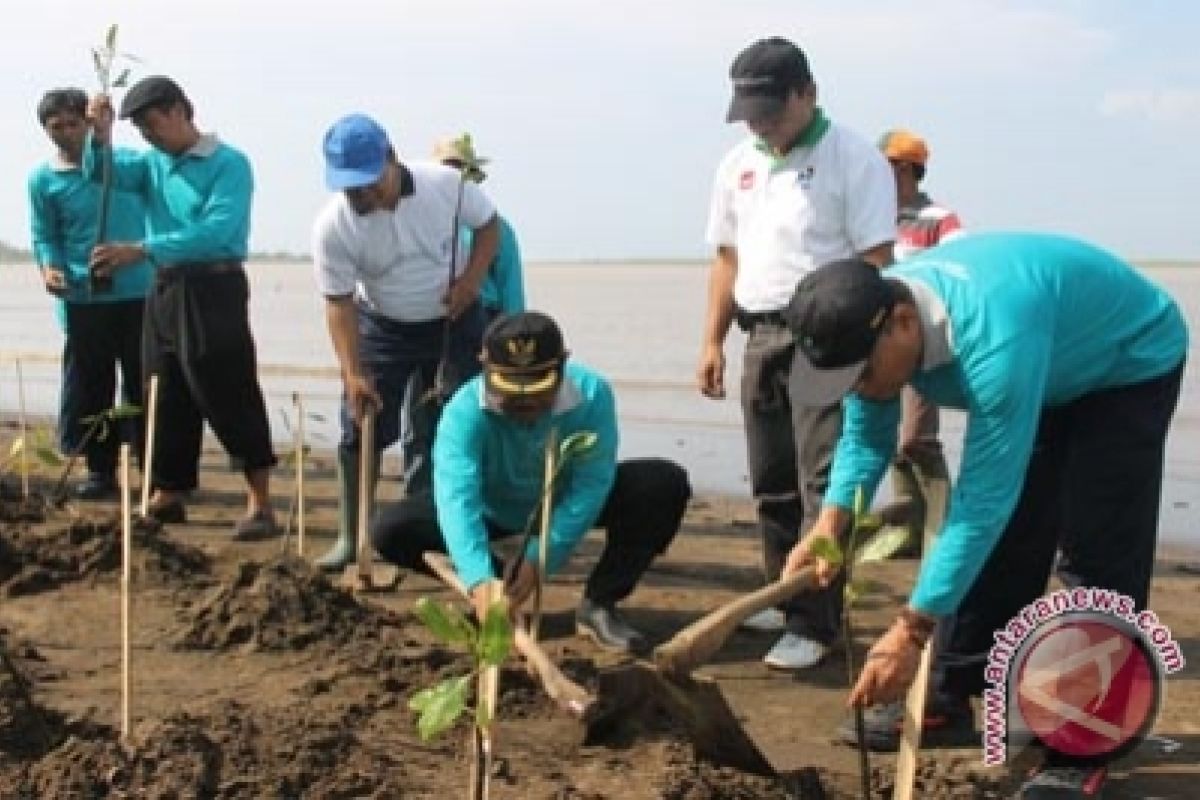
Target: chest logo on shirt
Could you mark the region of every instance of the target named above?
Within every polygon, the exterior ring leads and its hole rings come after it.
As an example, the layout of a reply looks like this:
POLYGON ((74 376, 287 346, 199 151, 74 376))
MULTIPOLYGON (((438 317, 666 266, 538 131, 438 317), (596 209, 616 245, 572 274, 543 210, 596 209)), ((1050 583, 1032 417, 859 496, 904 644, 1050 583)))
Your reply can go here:
POLYGON ((739 189, 745 191, 753 189, 755 182, 755 172, 752 170, 747 170, 742 172, 739 178, 739 189))
POLYGON ((815 168, 812 164, 797 170, 797 182, 803 187, 808 188, 812 182, 815 172, 815 168))

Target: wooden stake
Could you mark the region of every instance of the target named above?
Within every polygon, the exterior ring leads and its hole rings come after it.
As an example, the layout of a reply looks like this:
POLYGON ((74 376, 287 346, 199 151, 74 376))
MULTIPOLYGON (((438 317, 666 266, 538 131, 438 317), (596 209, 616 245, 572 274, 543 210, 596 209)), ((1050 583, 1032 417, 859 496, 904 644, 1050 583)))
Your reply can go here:
POLYGON ((553 482, 557 461, 557 428, 551 428, 546 439, 544 458, 544 476, 543 480, 539 538, 538 581, 535 594, 531 633, 535 642, 539 640, 543 586, 545 582, 548 554, 548 542, 550 534, 553 503, 553 482))
MULTIPOLYGON (((490 796, 490 781, 492 770, 494 747, 492 728, 497 714, 500 674, 499 665, 483 665, 479 673, 477 687, 479 708, 488 724, 482 726, 478 724, 478 715, 473 730, 475 753, 472 763, 472 800, 487 800, 490 796)), ((503 581, 493 580, 484 584, 486 607, 490 610, 493 604, 505 597, 503 581)), ((479 620, 480 627, 484 624, 484 620, 479 620)))
MULTIPOLYGON (((927 695, 933 648, 932 639, 923 647, 915 679, 906 697, 904 723, 896 763, 893 800, 913 800, 922 725, 927 695)), ((943 523, 947 504, 948 480, 942 476, 923 481, 926 506, 923 553, 927 554, 943 523)))
POLYGON ((372 557, 369 539, 369 528, 373 493, 372 466, 374 459, 374 429, 375 415, 373 409, 364 415, 360 425, 360 449, 357 548, 357 577, 360 585, 366 588, 372 587, 372 557))
POLYGON ((121 718, 120 727, 122 740, 127 741, 130 731, 130 695, 131 691, 130 634, 130 610, 132 534, 130 470, 130 446, 126 443, 121 445, 120 453, 121 487, 122 545, 121 592, 121 718))
POLYGON ((305 534, 305 414, 303 400, 299 392, 293 392, 293 398, 297 415, 296 440, 296 482, 297 504, 297 553, 301 558, 304 554, 305 534))
POLYGON ((20 472, 23 498, 27 500, 29 496, 29 478, 28 455, 31 444, 29 440, 29 434, 26 411, 26 404, 21 360, 16 358, 15 362, 19 399, 19 426, 22 446, 19 455, 20 472))
POLYGON ((152 374, 149 381, 145 420, 145 449, 142 464, 142 477, 140 515, 144 519, 148 518, 152 478, 152 468, 157 410, 158 374, 152 374))

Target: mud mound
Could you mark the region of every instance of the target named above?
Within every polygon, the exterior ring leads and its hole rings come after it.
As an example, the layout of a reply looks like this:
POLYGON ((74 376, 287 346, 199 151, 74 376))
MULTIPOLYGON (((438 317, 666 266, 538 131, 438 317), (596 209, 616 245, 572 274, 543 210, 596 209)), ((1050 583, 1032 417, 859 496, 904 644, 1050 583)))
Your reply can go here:
MULTIPOLYGON (((953 757, 944 759, 924 758, 918 762, 915 783, 915 796, 932 800, 1007 800, 1016 788, 1009 780, 998 779, 981 772, 982 766, 977 759, 962 757, 953 757)), ((876 768, 872 772, 873 797, 888 799, 894 795, 894 768, 885 769, 876 768)))
POLYGON ((813 771, 773 779, 742 773, 732 769, 714 766, 704 761, 696 760, 691 748, 679 742, 669 742, 665 748, 665 768, 659 796, 665 800, 823 800, 826 796, 822 790, 820 780, 813 771))
POLYGON ((8 497, 7 490, 0 489, 4 494, 0 499, 0 522, 27 522, 36 523, 44 521, 46 517, 46 503, 40 495, 32 494, 27 498, 22 498, 17 492, 8 497))
POLYGON ((245 561, 240 563, 233 578, 217 586, 182 612, 186 620, 174 643, 181 648, 222 650, 238 647, 271 651, 300 650, 319 643, 340 646, 356 640, 378 641, 383 629, 399 627, 399 616, 360 604, 352 594, 335 586, 310 563, 284 556, 264 563, 245 561))
POLYGON ((62 722, 59 716, 41 707, 33 697, 33 681, 27 663, 42 659, 32 646, 10 644, 0 629, 0 763, 37 756, 49 749, 62 738, 62 722))
MULTIPOLYGON (((121 553, 120 529, 115 521, 79 519, 65 526, 46 530, 20 524, 0 527, 0 593, 9 597, 47 591, 65 583, 119 573, 121 553)), ((143 580, 170 585, 204 583, 210 571, 210 558, 199 549, 177 542, 166 536, 134 530, 131 572, 135 582, 143 580)))

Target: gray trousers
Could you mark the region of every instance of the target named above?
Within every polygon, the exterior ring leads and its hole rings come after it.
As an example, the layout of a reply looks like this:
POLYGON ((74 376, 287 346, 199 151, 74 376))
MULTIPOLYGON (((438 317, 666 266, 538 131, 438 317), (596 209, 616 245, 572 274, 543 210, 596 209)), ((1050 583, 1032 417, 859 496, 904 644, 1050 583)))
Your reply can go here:
MULTIPOLYGON (((776 580, 792 547, 817 519, 829 480, 834 448, 841 433, 842 415, 841 404, 814 409, 793 403, 787 386, 795 346, 792 334, 783 325, 772 322, 759 322, 750 329, 744 354, 741 393, 750 479, 762 537, 766 579, 776 580)), ((780 607, 787 615, 789 631, 830 645, 838 638, 844 584, 840 578, 824 590, 803 593, 780 607)))

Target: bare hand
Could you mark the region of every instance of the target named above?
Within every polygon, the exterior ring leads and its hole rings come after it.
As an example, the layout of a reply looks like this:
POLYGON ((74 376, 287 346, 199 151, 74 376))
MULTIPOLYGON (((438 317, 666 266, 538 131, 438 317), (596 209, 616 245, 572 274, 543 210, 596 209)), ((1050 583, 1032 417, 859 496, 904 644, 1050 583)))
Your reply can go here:
POLYGON ((361 420, 368 414, 377 413, 382 407, 382 402, 370 379, 366 376, 361 374, 348 374, 343 377, 344 388, 348 407, 356 420, 361 420))
POLYGON ((461 277, 451 283, 444 298, 444 303, 447 309, 447 313, 450 319, 456 319, 473 304, 477 301, 479 294, 479 286, 466 277, 461 277))
POLYGON ((841 568, 840 564, 834 564, 823 558, 813 555, 822 548, 816 543, 820 540, 826 540, 838 548, 836 538, 832 534, 815 526, 791 549, 781 572, 781 577, 786 578, 809 566, 815 567, 818 584, 824 588, 831 584, 841 568))
POLYGON ((511 603, 511 607, 515 610, 525 603, 535 591, 539 582, 539 575, 538 568, 528 561, 523 561, 516 574, 505 589, 511 603))
POLYGON ((493 579, 475 585, 470 592, 472 605, 479 625, 483 625, 492 604, 496 600, 507 600, 501 581, 493 579))
POLYGON ((111 140, 111 132, 115 116, 110 98, 103 94, 97 94, 90 99, 87 110, 87 118, 93 127, 93 138, 102 145, 107 145, 111 140))
POLYGON ((42 275, 46 291, 55 295, 63 295, 68 289, 65 273, 61 268, 51 266, 42 268, 42 275))
POLYGON ((902 621, 896 621, 870 650, 858 679, 848 698, 848 705, 862 707, 892 702, 903 697, 914 680, 918 668, 921 651, 910 637, 902 621))
POLYGON ((725 366, 725 359, 722 346, 709 344, 704 347, 696 374, 698 387, 702 395, 715 399, 723 399, 726 395, 724 383, 725 366))
POLYGON ((94 246, 90 258, 90 266, 92 274, 97 277, 110 277, 121 267, 136 263, 145 258, 145 252, 140 244, 132 243, 107 243, 94 246))

